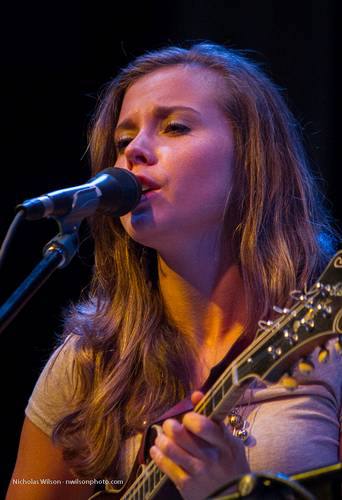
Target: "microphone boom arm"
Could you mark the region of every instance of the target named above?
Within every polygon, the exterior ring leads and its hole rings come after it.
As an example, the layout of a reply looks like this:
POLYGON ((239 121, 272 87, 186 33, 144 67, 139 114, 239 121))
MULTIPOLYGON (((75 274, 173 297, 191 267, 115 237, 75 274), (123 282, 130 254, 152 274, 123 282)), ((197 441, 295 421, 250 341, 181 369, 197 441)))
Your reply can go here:
MULTIPOLYGON (((25 305, 48 279, 57 268, 64 268, 69 264, 78 250, 79 246, 78 230, 84 216, 84 212, 78 216, 77 207, 77 208, 64 217, 60 218, 54 217, 60 227, 60 232, 51 240, 46 244, 43 250, 43 258, 33 270, 30 274, 12 294, 0 308, 0 333, 7 327, 25 305)), ((83 206, 84 201, 84 194, 76 200, 83 206)))
POLYGON ((86 184, 56 191, 28 200, 17 206, 18 213, 22 213, 27 220, 35 220, 43 217, 54 218, 58 223, 60 231, 43 249, 43 258, 26 279, 0 308, 0 334, 34 294, 56 269, 66 267, 73 258, 79 247, 78 232, 82 220, 98 211, 111 216, 119 217, 127 213, 137 205, 140 199, 142 191, 142 185, 132 172, 118 167, 110 167, 101 171, 86 184))

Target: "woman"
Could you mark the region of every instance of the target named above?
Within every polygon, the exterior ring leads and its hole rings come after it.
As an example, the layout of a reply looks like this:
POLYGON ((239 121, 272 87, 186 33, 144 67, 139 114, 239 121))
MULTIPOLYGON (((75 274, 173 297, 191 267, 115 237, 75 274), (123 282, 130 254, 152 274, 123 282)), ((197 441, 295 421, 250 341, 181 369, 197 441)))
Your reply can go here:
MULTIPOLYGON (((279 92, 256 65, 237 52, 212 44, 201 43, 186 49, 171 47, 137 58, 108 87, 95 117, 90 143, 94 173, 111 165, 131 170, 142 182, 144 193, 137 207, 118 221, 98 214, 91 222, 97 250, 91 295, 71 311, 65 325, 65 341, 52 357, 39 380, 27 408, 17 461, 7 499, 86 498, 94 490, 91 484, 66 485, 66 478, 125 478, 135 458, 144 428, 182 399, 191 395, 193 404, 198 403, 213 368, 235 348, 235 355, 255 338, 258 320, 272 316, 272 305, 286 306, 291 291, 314 282, 332 254, 333 236, 308 169, 294 119, 279 92), (13 479, 30 477, 57 480, 58 484, 16 485, 13 479)), ((332 349, 330 363, 321 366, 291 395, 279 384, 267 389, 261 382, 246 390, 236 407, 245 443, 223 426, 191 411, 182 419, 167 418, 149 453, 153 460, 174 483, 184 498, 202 499, 236 475, 252 470, 264 469, 289 473, 338 461, 341 410, 342 360, 332 349), (320 439, 312 440, 313 431, 320 439), (290 444, 292 433, 297 439, 290 444)))

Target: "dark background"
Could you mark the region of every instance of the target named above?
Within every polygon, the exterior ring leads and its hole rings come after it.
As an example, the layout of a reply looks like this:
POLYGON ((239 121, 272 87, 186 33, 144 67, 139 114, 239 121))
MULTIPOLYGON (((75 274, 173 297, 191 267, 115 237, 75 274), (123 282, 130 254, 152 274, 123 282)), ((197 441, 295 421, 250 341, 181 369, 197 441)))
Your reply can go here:
MULTIPOLYGON (((161 2, 145 0, 139 3, 92 3, 91 9, 84 6, 64 7, 58 2, 48 2, 44 5, 15 3, 2 12, 1 31, 1 115, 3 130, 1 136, 0 237, 1 242, 14 214, 14 205, 28 198, 56 189, 82 183, 89 177, 88 164, 85 156, 87 124, 95 106, 98 90, 129 60, 147 50, 158 48, 166 44, 207 39, 241 49, 252 49, 255 58, 284 90, 290 106, 302 125, 307 150, 315 172, 320 176, 334 217, 340 221, 342 211, 338 173, 340 120, 337 97, 341 82, 338 75, 338 55, 341 47, 338 32, 337 2, 301 1, 294 2, 210 0, 161 2)), ((0 366, 2 412, 0 469, 3 485, 7 484, 14 463, 25 406, 35 381, 55 342, 55 334, 61 330, 61 311, 71 300, 75 300, 88 281, 92 263, 92 246, 83 230, 80 253, 67 268, 56 272, 0 337, 2 362, 0 366)), ((55 221, 24 222, 17 235, 4 270, 0 275, 0 296, 2 303, 39 260, 44 244, 56 234, 58 229, 55 221)))

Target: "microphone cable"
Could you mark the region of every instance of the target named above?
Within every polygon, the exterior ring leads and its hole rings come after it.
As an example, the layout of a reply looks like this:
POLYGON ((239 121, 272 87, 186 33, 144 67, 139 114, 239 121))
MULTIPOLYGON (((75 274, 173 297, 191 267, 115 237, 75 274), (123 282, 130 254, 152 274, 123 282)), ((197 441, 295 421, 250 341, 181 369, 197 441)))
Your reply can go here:
POLYGON ((0 271, 2 269, 10 248, 12 242, 16 232, 19 227, 25 218, 24 209, 17 212, 8 229, 0 249, 0 271))

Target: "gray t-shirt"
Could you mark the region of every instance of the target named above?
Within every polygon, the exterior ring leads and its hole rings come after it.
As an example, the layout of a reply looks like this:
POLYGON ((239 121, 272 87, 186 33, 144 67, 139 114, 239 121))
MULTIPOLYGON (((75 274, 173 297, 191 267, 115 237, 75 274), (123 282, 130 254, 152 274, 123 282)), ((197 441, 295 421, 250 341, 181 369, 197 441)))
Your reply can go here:
MULTIPOLYGON (((237 405, 237 411, 247 422, 249 437, 245 443, 247 456, 251 469, 257 471, 263 470, 291 474, 335 463, 339 460, 339 443, 342 424, 342 356, 335 351, 333 339, 328 344, 330 355, 328 362, 321 364, 314 360, 315 369, 310 375, 304 375, 294 372, 300 384, 296 390, 290 392, 279 384, 268 386, 259 381, 252 384, 252 388, 247 388, 237 405)), ((72 408, 77 385, 71 369, 75 353, 74 337, 69 337, 67 341, 54 353, 43 370, 30 398, 25 412, 28 418, 46 434, 51 435, 54 424, 72 408)), ((120 459, 122 478, 126 477, 138 450, 141 439, 139 435, 132 438, 123 445, 120 459)), ((317 359, 318 349, 312 355, 313 360, 317 359)))

